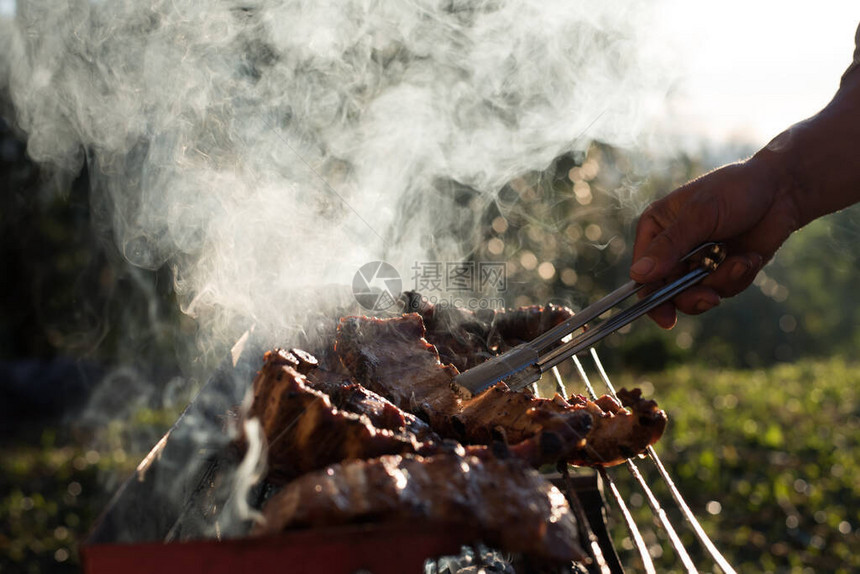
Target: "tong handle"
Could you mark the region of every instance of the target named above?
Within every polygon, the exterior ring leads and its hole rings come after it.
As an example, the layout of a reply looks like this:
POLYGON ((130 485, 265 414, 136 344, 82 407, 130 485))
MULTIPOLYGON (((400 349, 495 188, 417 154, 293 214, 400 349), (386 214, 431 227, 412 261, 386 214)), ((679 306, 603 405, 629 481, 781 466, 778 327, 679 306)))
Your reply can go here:
MULTIPOLYGON (((539 354, 548 347, 578 330, 610 309, 616 306, 646 286, 630 280, 630 282, 617 289, 550 330, 534 339, 529 343, 539 354)), ((711 271, 717 267, 725 257, 724 249, 721 244, 709 242, 701 245, 684 256, 679 263, 689 262, 694 265, 693 270, 700 268, 705 268, 711 271)))
POLYGON ((722 244, 710 242, 701 245, 686 255, 680 262, 692 262, 693 268, 681 277, 645 296, 636 303, 599 324, 596 328, 582 333, 560 346, 550 350, 546 349, 571 334, 642 289, 644 285, 632 281, 622 286, 571 318, 532 340, 455 376, 454 382, 474 394, 482 392, 497 382, 504 379, 512 390, 518 390, 538 380, 543 372, 589 347, 700 281, 718 267, 725 258, 725 250, 722 244))
POLYGON ((627 309, 618 313, 600 324, 594 329, 583 333, 579 336, 561 346, 556 348, 542 356, 538 362, 543 372, 578 353, 592 346, 604 338, 669 300, 707 276, 711 272, 701 268, 692 271, 675 281, 644 297, 635 304, 627 309))
MULTIPOLYGON (((719 266, 725 258, 725 250, 722 244, 710 242, 700 246, 686 255, 681 261, 693 261, 695 266, 684 275, 645 296, 630 307, 614 315, 600 324, 594 329, 583 333, 562 345, 540 356, 538 364, 542 373, 568 358, 592 346, 601 340, 684 291, 702 280, 719 266)), ((617 292, 625 291, 638 292, 644 285, 632 281, 622 287, 617 292)))

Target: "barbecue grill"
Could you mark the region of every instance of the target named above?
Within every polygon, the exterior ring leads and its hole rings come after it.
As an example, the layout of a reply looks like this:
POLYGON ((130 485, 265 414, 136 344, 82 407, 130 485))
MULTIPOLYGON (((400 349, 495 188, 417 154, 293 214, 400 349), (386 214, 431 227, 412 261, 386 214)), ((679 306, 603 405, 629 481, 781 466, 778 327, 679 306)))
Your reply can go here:
MULTIPOLYGON (((215 373, 177 421, 139 465, 134 475, 122 486, 97 523, 81 553, 87 574, 112 572, 213 573, 242 571, 281 572, 288 566, 290 572, 373 573, 425 572, 443 574, 482 565, 491 573, 493 552, 476 544, 474 548, 462 548, 463 532, 436 525, 383 523, 291 532, 275 537, 247 538, 251 518, 242 511, 248 501, 236 500, 236 492, 245 492, 240 483, 254 478, 232 447, 226 430, 228 414, 241 402, 260 363, 262 348, 249 332, 235 345, 230 358, 215 373)), ((582 545, 592 557, 592 565, 572 567, 575 572, 621 573, 625 570, 608 533, 604 517, 609 510, 617 511, 626 526, 636 557, 633 568, 646 572, 656 572, 645 537, 633 517, 613 475, 625 468, 633 476, 668 544, 687 573, 699 571, 665 509, 639 470, 640 461, 627 460, 624 466, 573 475, 566 469, 550 478, 568 498, 579 525, 582 545)), ((652 464, 670 493, 673 502, 714 566, 726 573, 735 572, 705 534, 652 447, 648 447, 646 464, 652 464)), ((594 348, 571 357, 584 389, 594 399, 598 394, 585 365, 613 397, 614 388, 594 348)), ((571 390, 555 367, 550 371, 557 391, 567 397, 571 390)), ((251 505, 266 498, 270 487, 263 482, 251 489, 251 505)))

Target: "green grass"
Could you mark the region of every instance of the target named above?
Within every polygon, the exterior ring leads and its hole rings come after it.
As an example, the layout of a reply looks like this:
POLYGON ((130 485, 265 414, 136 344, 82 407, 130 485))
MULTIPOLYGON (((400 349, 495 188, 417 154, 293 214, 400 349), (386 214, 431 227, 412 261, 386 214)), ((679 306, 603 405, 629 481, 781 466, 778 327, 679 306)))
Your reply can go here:
MULTIPOLYGON (((860 365, 833 359, 781 365, 767 370, 745 371, 719 371, 705 367, 687 366, 646 377, 615 377, 618 386, 645 386, 668 412, 671 422, 657 450, 696 516, 728 560, 741 572, 860 572, 860 445, 860 365)), ((647 461, 640 465, 666 508, 674 506, 647 461)), ((696 555, 702 555, 691 534, 679 526, 684 523, 673 511, 673 520, 696 555)), ((637 491, 623 470, 613 471, 628 496, 637 491)), ((615 528, 621 546, 624 535, 622 527, 615 528)), ((669 556, 660 561, 666 569, 674 557, 669 556)), ((647 523, 645 508, 636 511, 647 523)), ((642 496, 632 496, 641 507, 642 496)))

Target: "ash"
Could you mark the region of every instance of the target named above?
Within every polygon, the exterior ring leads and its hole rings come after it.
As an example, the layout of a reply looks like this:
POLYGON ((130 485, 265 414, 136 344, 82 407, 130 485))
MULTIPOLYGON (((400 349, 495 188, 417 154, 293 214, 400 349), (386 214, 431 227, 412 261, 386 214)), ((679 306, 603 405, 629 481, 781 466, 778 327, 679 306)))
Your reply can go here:
POLYGON ((480 545, 476 547, 463 546, 459 555, 442 557, 425 561, 424 568, 424 574, 517 574, 518 567, 520 572, 525 572, 545 574, 588 574, 589 570, 583 566, 575 563, 568 567, 560 567, 542 566, 535 564, 525 564, 519 563, 509 554, 480 545))
POLYGON ((482 546, 475 548, 464 546, 458 556, 448 556, 426 561, 424 567, 424 574, 515 574, 515 570, 511 563, 510 557, 504 553, 482 546))

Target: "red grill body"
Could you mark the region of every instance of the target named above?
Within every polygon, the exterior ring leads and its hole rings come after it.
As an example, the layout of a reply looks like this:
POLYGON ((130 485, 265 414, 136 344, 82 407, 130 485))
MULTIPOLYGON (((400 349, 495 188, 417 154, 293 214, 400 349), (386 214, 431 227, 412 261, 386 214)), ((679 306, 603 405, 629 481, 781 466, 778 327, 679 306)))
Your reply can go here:
POLYGON ((238 572, 308 574, 350 574, 363 571, 382 574, 420 573, 427 557, 458 554, 461 547, 450 527, 396 524, 386 524, 300 532, 271 537, 192 541, 167 543, 97 544, 85 547, 81 550, 85 574, 234 574, 238 572))

